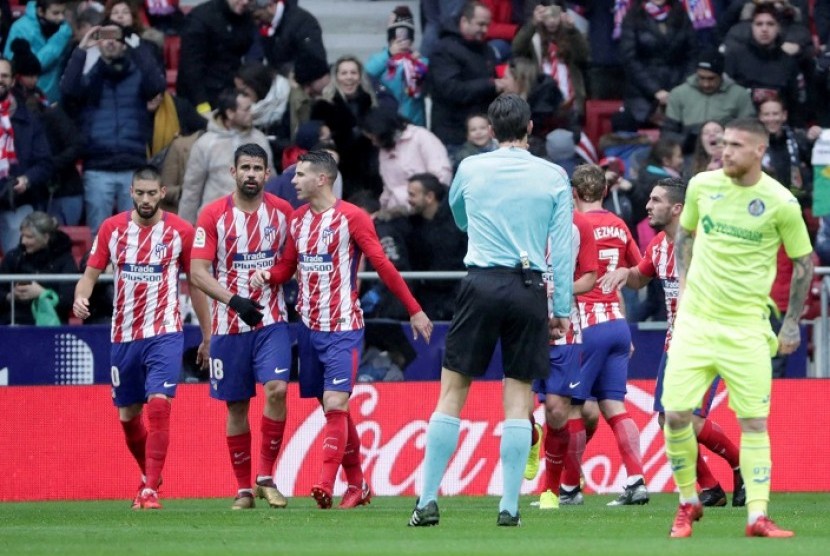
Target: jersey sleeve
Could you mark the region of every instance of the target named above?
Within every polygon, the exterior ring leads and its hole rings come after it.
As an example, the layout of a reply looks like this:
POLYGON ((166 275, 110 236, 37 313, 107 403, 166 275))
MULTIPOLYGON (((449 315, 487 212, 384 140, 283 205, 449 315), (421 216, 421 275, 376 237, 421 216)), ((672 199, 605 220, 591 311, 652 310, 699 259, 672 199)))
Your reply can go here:
POLYGON ((574 261, 573 252, 573 208, 570 187, 559 187, 555 193, 555 205, 548 228, 554 286, 551 311, 555 317, 568 317, 570 314, 573 291, 574 261))
POLYGON ((86 265, 99 270, 105 270, 110 260, 109 239, 113 232, 113 226, 111 220, 107 219, 102 223, 94 240, 86 265))
POLYGON ((449 195, 449 204, 454 219, 459 229, 466 232, 468 225, 464 195, 463 196, 464 168, 463 160, 450 186, 449 195))
POLYGON ((298 254, 295 240, 289 223, 286 235, 286 239, 282 254, 273 267, 269 270, 270 274, 269 283, 273 285, 283 284, 292 278, 296 272, 298 261, 298 254))
POLYGON ((421 307, 412 295, 403 278, 385 254, 376 234, 373 222, 367 214, 360 209, 356 209, 348 214, 350 233, 359 247, 367 257, 385 285, 405 307, 410 316, 422 311, 421 307))
POLYGON ((659 234, 653 238, 647 247, 645 255, 641 260, 637 266, 637 270, 644 276, 652 278, 656 276, 656 269, 653 263, 654 249, 660 236, 659 234))
POLYGON ((812 249, 806 225, 803 219, 800 206, 797 200, 793 197, 788 201, 781 205, 777 215, 777 228, 788 257, 794 259, 802 257, 810 253, 812 249))
POLYGON ((575 279, 585 274, 598 271, 598 252, 593 232, 593 228, 587 220, 580 218, 574 220, 579 236, 579 249, 577 255, 577 262, 575 272, 579 272, 579 276, 575 275, 575 279))
POLYGON ((698 193, 698 181, 693 177, 689 182, 687 187, 683 209, 681 213, 679 223, 681 227, 689 231, 695 231, 699 220, 698 193))
POLYGON ((182 245, 182 250, 179 259, 181 267, 181 271, 189 275, 190 273, 190 263, 192 255, 192 251, 194 240, 194 229, 190 224, 183 220, 179 220, 176 227, 181 237, 182 245))
POLYGON ((199 215, 193 238, 191 254, 191 258, 213 261, 216 255, 218 239, 217 238, 216 219, 213 210, 203 210, 199 215))
POLYGON ((642 259, 637 243, 629 232, 625 250, 625 254, 626 267, 630 268, 638 265, 642 259))

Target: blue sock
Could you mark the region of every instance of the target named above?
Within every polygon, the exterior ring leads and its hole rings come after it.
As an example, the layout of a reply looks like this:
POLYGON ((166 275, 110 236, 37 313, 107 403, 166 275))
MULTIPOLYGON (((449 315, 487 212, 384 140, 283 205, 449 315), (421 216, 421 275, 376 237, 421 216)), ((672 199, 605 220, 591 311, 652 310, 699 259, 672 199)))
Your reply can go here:
POLYGON ((530 448, 531 438, 531 428, 529 420, 525 419, 508 419, 504 421, 500 447, 500 454, 502 466, 503 482, 503 493, 499 506, 499 512, 506 510, 513 516, 517 516, 518 511, 519 495, 526 463, 530 448))
POLYGON ((427 432, 423 487, 420 495, 418 507, 422 508, 432 501, 436 501, 439 487, 449 461, 457 446, 461 419, 436 412, 431 416, 427 432))

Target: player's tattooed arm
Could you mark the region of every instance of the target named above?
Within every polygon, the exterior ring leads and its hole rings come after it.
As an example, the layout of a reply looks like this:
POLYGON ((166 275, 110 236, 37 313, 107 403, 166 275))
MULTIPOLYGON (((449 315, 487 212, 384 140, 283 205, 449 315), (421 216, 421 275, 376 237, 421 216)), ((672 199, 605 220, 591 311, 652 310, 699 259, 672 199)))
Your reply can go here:
POLYGON ((791 281, 787 313, 784 318, 778 337, 779 343, 779 353, 785 355, 793 352, 798 347, 800 340, 799 318, 803 310, 810 287, 813 273, 813 264, 809 254, 793 260, 793 275, 791 281))
POLYGON ((675 257, 675 262, 678 274, 680 278, 684 283, 691 262, 693 249, 694 239, 694 234, 680 226, 677 231, 675 239, 675 247, 674 251, 675 257))

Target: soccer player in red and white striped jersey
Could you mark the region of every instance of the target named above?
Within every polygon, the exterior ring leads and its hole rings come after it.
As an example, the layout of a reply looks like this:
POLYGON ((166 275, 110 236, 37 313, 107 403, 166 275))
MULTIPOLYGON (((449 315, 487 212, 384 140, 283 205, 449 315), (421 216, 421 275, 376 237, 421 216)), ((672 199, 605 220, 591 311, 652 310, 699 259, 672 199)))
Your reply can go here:
POLYGON ((574 405, 594 397, 598 400, 600 412, 613 430, 628 476, 624 493, 609 505, 646 504, 649 498, 644 479, 639 442, 639 430, 627 412, 624 401, 626 392, 627 370, 631 344, 630 330, 621 310, 618 291, 601 285, 599 281, 605 274, 618 268, 636 266, 641 258, 636 243, 624 222, 614 214, 602 209, 602 201, 607 192, 605 173, 599 166, 585 165, 577 168, 572 179, 577 210, 584 214, 593 226, 598 255, 598 282, 591 291, 578 297, 583 331, 583 356, 580 379, 573 387, 572 401, 574 405))
MULTIPOLYGON (((582 341, 578 310, 575 297, 572 303, 569 329, 562 338, 552 339, 550 343, 550 375, 545 380, 534 380, 533 391, 537 393, 545 406, 545 427, 544 442, 545 472, 544 491, 540 497, 539 509, 558 509, 560 481, 570 441, 568 422, 571 390, 569 385, 579 380, 582 341)), ((574 268, 573 287, 574 296, 590 291, 595 284, 598 264, 596 245, 591 224, 583 214, 574 211, 572 232, 573 236, 572 245, 575 264, 574 268)), ((528 461, 531 469, 526 469, 525 478, 529 480, 535 478, 539 454, 538 448, 532 448, 528 461)), ((546 281, 552 286, 552 276, 546 275, 546 281)))
MULTIPOLYGON (((654 277, 660 280, 664 289, 668 326, 664 347, 664 352, 659 365, 654 398, 654 411, 659 413, 659 422, 662 428, 664 421, 664 411, 661 401, 664 375, 677 307, 679 287, 679 276, 675 269, 674 241, 685 199, 686 182, 679 178, 667 178, 657 182, 650 195, 646 208, 650 226, 659 231, 646 248, 646 255, 636 267, 615 270, 602 278, 602 285, 616 290, 625 285, 634 289, 644 288, 654 277)), ((693 424, 699 443, 725 459, 733 470, 733 506, 743 506, 745 494, 739 468, 739 450, 723 432, 720 426, 707 417, 720 380, 716 378, 701 405, 694 413, 693 424)), ((726 504, 726 495, 699 451, 697 462, 697 479, 701 488, 700 499, 704 506, 721 506, 726 504)))
POLYGON ((268 176, 267 153, 257 144, 244 144, 234 152, 234 165, 229 169, 237 184, 234 192, 207 205, 198 216, 192 258, 194 283, 213 299, 212 338, 210 349, 210 396, 227 404, 227 447, 239 489, 231 509, 253 509, 255 495, 266 500, 271 507, 283 507, 288 503, 276 486, 273 475, 284 434, 286 417, 286 394, 291 365, 291 348, 282 287, 251 289, 250 279, 258 269, 270 268, 284 250, 292 207, 285 201, 263 191, 268 176), (251 396, 256 396, 256 383, 262 384, 266 399, 261 420, 261 445, 255 486, 252 479, 252 462, 251 433, 248 417, 251 396))
MULTIPOLYGON (((85 273, 76 286, 73 308, 75 315, 82 319, 89 317, 89 297, 98 278, 111 262, 114 269, 115 285, 111 359, 113 399, 118 409, 127 444, 142 472, 141 486, 133 502, 133 509, 161 509, 157 493, 168 448, 171 401, 175 394, 183 348, 183 337, 178 285, 180 272, 190 273, 190 252, 194 234, 192 226, 174 214, 158 210, 165 193, 158 171, 152 166, 137 169, 133 177, 130 190, 135 209, 108 218, 101 225, 93 244, 85 273), (149 428, 144 427, 142 411, 146 401, 149 428)), ((203 341, 197 352, 197 364, 207 366, 209 337, 207 301, 202 293, 196 291, 192 296, 193 306, 202 327, 203 341)))
POLYGON ((332 491, 338 469, 342 463, 349 487, 341 500, 340 508, 350 508, 369 503, 371 493, 364 480, 360 462, 360 438, 348 410, 348 400, 352 390, 363 344, 363 319, 356 282, 359 259, 365 254, 389 289, 402 303, 409 313, 414 338, 421 336, 428 342, 433 325, 410 292, 406 284, 392 263, 387 259, 379 242, 370 216, 363 210, 334 196, 331 187, 337 175, 337 165, 329 152, 313 151, 299 157, 293 182, 299 198, 309 203, 296 210, 291 219, 285 252, 273 269, 258 273, 253 283, 256 287, 265 283, 282 284, 298 270, 299 292, 297 309, 302 318, 298 333, 300 364, 299 382, 301 397, 317 397, 323 405, 326 418, 323 447, 323 463, 319 480, 312 488, 312 495, 323 510, 332 506, 332 491))

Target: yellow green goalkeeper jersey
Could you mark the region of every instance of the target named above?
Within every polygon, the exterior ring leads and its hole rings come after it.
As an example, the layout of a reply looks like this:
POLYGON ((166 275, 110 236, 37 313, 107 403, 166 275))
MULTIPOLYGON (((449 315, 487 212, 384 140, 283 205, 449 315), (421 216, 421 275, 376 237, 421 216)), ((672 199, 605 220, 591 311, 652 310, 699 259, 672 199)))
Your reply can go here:
POLYGON ((737 185, 721 170, 699 173, 689 182, 684 209, 680 218, 680 226, 695 233, 692 261, 689 269, 680 310, 705 318, 721 321, 757 322, 769 318, 767 301, 776 272, 777 251, 782 242, 789 258, 797 258, 809 254, 812 249, 798 201, 786 188, 765 173, 755 185, 748 187, 737 185))

